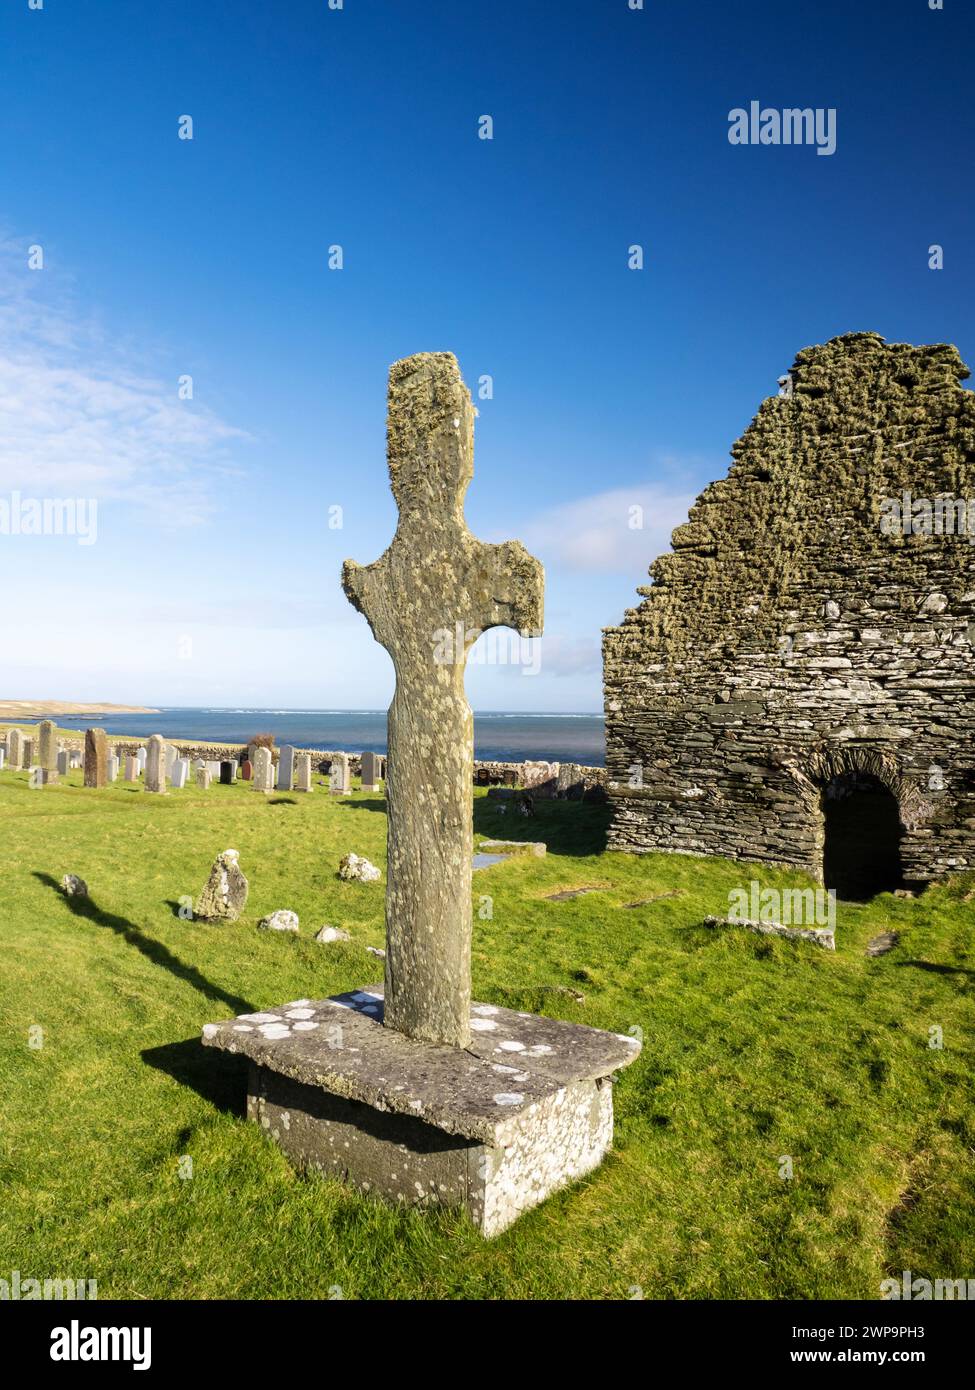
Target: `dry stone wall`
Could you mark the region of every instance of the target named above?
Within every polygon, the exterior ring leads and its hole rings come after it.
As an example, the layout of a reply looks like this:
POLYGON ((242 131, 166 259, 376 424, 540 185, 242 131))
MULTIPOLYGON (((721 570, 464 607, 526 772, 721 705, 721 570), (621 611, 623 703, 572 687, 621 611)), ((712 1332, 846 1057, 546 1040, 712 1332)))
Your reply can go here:
POLYGON ((927 534, 920 499, 975 499, 975 397, 959 385, 969 374, 954 346, 888 344, 877 334, 850 334, 799 353, 781 396, 768 399, 733 450, 729 475, 707 487, 673 537, 673 551, 654 562, 641 604, 603 635, 608 791, 613 811, 610 848, 712 854, 793 865, 821 878, 824 840, 823 791, 837 777, 853 774, 874 776, 897 799, 905 880, 923 882, 975 864, 975 534, 950 534, 927 534), (899 528, 889 500, 900 499, 915 522, 899 528))

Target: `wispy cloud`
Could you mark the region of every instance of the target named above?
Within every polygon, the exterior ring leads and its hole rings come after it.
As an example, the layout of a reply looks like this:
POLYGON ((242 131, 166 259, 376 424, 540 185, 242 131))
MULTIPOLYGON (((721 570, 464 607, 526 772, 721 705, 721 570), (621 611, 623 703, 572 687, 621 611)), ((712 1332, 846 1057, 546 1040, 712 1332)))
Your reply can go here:
POLYGON ((212 514, 218 483, 238 467, 229 450, 249 437, 209 410, 178 398, 176 379, 164 381, 146 373, 129 349, 112 348, 98 325, 78 311, 67 286, 52 270, 28 270, 26 242, 0 237, 0 488, 38 496, 61 495, 90 497, 152 510, 159 524, 198 525, 212 514))
POLYGON ((671 531, 685 521, 696 494, 689 491, 678 492, 662 484, 649 483, 614 489, 557 506, 521 525, 521 539, 547 563, 582 572, 628 575, 637 581, 655 557, 670 548, 671 531))

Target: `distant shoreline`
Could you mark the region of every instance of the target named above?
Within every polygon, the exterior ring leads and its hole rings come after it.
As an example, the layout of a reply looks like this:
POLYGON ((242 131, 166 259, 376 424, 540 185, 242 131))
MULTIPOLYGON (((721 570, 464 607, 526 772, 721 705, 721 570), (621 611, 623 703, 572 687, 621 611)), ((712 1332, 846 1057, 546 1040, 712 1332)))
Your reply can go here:
POLYGON ((22 701, 0 700, 0 720, 15 721, 22 719, 43 718, 54 716, 78 716, 88 718, 116 714, 158 714, 161 710, 146 707, 106 703, 83 703, 59 701, 22 701))

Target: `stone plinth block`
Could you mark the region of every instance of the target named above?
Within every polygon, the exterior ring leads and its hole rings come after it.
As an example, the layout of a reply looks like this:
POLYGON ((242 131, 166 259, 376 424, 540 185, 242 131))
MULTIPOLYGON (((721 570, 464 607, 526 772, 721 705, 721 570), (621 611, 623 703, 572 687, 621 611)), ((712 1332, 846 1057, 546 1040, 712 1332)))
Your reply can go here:
POLYGON ((472 1005, 470 1047, 463 1049, 417 1041, 383 1025, 384 987, 377 985, 321 1001, 296 1000, 280 1007, 204 1026, 203 1044, 246 1056, 251 1060, 248 1111, 297 1166, 312 1168, 399 1203, 464 1207, 484 1236, 494 1236, 553 1192, 597 1167, 610 1145, 613 1131, 612 1073, 634 1061, 641 1047, 634 1038, 482 1004, 472 1005))

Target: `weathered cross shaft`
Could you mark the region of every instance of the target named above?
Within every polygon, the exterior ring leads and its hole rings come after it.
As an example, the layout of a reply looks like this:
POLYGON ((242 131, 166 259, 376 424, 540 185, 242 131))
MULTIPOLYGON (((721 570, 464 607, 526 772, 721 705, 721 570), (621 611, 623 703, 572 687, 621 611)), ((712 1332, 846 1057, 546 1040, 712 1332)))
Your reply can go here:
POLYGON ((480 632, 503 624, 534 635, 542 629, 543 567, 516 541, 490 546, 469 532, 463 514, 464 495, 473 474, 473 405, 453 354, 425 352, 395 363, 390 370, 388 401, 388 465, 400 517, 394 539, 381 558, 366 568, 346 560, 342 584, 352 604, 367 617, 375 638, 391 653, 396 673, 396 691, 389 711, 387 798, 389 830, 386 918, 385 1024, 417 1039, 463 1047, 470 1041, 473 721, 463 685, 467 652, 480 632))

